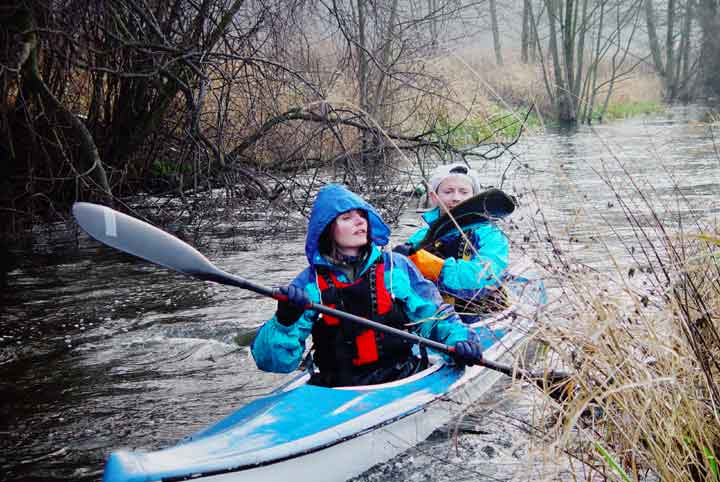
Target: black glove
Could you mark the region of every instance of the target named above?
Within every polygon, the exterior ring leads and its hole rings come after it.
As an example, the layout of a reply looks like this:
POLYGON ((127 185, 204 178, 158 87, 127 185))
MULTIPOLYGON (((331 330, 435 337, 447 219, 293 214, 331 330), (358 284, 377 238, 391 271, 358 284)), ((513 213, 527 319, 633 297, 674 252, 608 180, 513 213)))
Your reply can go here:
POLYGON ((412 255, 416 250, 412 243, 403 243, 405 244, 398 245, 394 247, 392 251, 403 255, 408 256, 412 255))
POLYGON ((455 344, 455 349, 452 355, 457 365, 461 366, 481 364, 482 360, 482 349, 480 344, 472 341, 460 341, 455 344))
POLYGON ((279 288, 280 293, 288 297, 288 301, 278 301, 276 315, 277 321, 286 326, 291 325, 297 321, 305 310, 305 307, 311 303, 304 290, 293 285, 289 285, 279 288))

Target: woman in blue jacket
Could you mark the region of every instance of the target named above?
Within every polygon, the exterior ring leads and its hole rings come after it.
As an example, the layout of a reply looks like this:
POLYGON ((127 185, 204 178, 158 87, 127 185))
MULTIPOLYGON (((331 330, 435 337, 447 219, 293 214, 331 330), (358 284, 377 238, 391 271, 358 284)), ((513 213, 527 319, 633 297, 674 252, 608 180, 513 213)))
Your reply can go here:
MULTIPOLYGON (((423 249, 416 251, 418 243, 425 238, 429 227, 422 228, 413 234, 405 245, 398 247, 396 251, 406 254, 414 252, 410 257, 426 278, 435 282, 445 301, 454 305, 456 311, 467 324, 476 320, 478 314, 502 308, 505 302, 504 292, 501 288, 503 275, 509 261, 509 244, 506 235, 490 220, 463 227, 464 236, 456 229, 444 235, 423 249)), ((466 200, 480 193, 481 189, 477 173, 462 163, 439 166, 430 176, 430 198, 435 208, 423 214, 424 221, 429 225, 439 218, 443 207, 451 209, 466 200)))
POLYGON ((474 341, 474 333, 462 324, 451 306, 443 303, 435 284, 425 279, 405 256, 380 250, 388 243, 390 231, 377 211, 363 199, 339 185, 328 185, 320 190, 313 205, 308 227, 305 250, 310 265, 282 290, 288 295, 288 302, 279 302, 274 316, 261 327, 250 349, 258 367, 266 371, 287 373, 297 368, 303 357, 307 337, 312 333, 314 346, 313 359, 320 372, 313 376, 311 383, 326 386, 361 385, 388 382, 411 375, 422 368, 422 360, 413 353, 411 344, 402 339, 373 330, 361 325, 305 309, 310 302, 319 303, 400 329, 410 330, 419 335, 455 347, 454 360, 460 364, 472 364, 482 360, 481 346, 474 341))

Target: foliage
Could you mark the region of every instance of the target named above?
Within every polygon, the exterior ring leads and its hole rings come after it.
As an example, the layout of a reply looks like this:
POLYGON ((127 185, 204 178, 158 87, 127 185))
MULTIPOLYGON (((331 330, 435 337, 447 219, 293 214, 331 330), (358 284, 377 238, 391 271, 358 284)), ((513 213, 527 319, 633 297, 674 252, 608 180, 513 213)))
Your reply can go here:
POLYGON ((596 449, 605 460, 612 469, 621 477, 623 481, 628 482, 632 482, 631 478, 627 474, 623 468, 618 464, 609 452, 600 444, 596 443, 595 445, 596 449))
POLYGON ((460 120, 450 119, 446 116, 440 116, 434 129, 434 134, 437 138, 442 139, 452 145, 460 148, 472 145, 494 142, 503 142, 518 137, 523 129, 531 128, 541 125, 538 116, 532 112, 528 115, 528 111, 505 112, 499 110, 489 118, 473 116, 460 120))
POLYGON ((151 172, 154 176, 161 177, 169 177, 174 175, 183 174, 188 174, 192 172, 192 168, 185 164, 179 164, 168 161, 155 160, 152 164, 151 172))
MULTIPOLYGON (((602 117, 605 120, 609 120, 622 119, 642 115, 662 112, 665 107, 658 102, 650 100, 644 101, 610 102, 607 110, 602 117)), ((593 119, 597 120, 601 118, 600 111, 593 111, 593 119)))

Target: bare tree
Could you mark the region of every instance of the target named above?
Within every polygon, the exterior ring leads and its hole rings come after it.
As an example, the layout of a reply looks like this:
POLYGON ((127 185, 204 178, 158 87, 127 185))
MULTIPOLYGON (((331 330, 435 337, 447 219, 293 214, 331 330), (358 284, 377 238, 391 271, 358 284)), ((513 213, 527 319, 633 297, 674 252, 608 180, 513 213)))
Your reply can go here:
MULTIPOLYGON (((698 27, 701 33, 700 58, 707 52, 714 51, 713 42, 716 17, 714 2, 701 4, 700 10, 707 12, 707 16, 696 9, 694 0, 685 0, 684 4, 674 0, 659 3, 661 9, 656 9, 656 4, 651 0, 645 0, 644 8, 649 47, 653 66, 663 82, 666 101, 673 101, 679 97, 688 100, 691 96, 691 88, 698 74, 698 55, 692 50, 692 40, 698 27), (662 13, 665 13, 664 25, 666 29, 664 43, 659 42, 658 25, 663 26, 662 13)), ((711 74, 714 58, 712 54, 705 60, 710 63, 700 62, 704 70, 702 74, 705 79, 711 74)))
MULTIPOLYGON (((626 76, 636 68, 639 62, 631 62, 631 49, 637 26, 638 14, 642 0, 630 2, 611 2, 607 0, 600 0, 591 4, 590 0, 542 0, 547 12, 547 53, 552 64, 550 69, 543 68, 546 88, 555 108, 558 120, 568 123, 589 122, 595 116, 602 118, 616 81, 626 76), (608 78, 600 82, 598 66, 609 58, 611 70, 608 78), (607 5, 611 5, 615 13, 613 30, 607 31, 607 5), (605 101, 597 114, 596 109, 598 93, 605 92, 605 101), (594 42, 587 41, 589 37, 594 38, 594 42)), ((538 31, 540 23, 533 16, 530 8, 530 18, 538 31)), ((543 48, 538 40, 538 49, 543 48)))
POLYGON ((700 57, 699 63, 701 67, 700 78, 700 82, 705 93, 716 96, 720 94, 720 13, 717 0, 699 0, 697 6, 697 16, 699 19, 701 34, 700 57))
POLYGON ((427 128, 412 135, 408 121, 443 93, 444 83, 425 72, 424 60, 437 46, 437 38, 446 21, 469 7, 449 0, 430 0, 428 10, 400 0, 364 1, 265 0, 257 3, 240 0, 99 0, 95 2, 15 0, 0 7, 0 86, 0 120, 2 128, 0 179, 7 179, 0 194, 0 214, 32 214, 82 198, 102 196, 109 201, 138 191, 171 192, 180 197, 221 185, 230 196, 275 199, 287 188, 283 172, 294 182, 297 173, 337 168, 342 179, 361 186, 365 177, 391 162, 398 151, 415 152, 451 148, 435 135, 436 117, 426 116, 427 128), (328 102, 331 92, 345 92, 350 102, 328 102))
POLYGON ((49 2, 16 0, 0 8, 0 34, 7 41, 3 43, 1 81, 5 87, 2 91, 3 132, 2 151, 7 154, 3 169, 13 181, 3 200, 3 212, 31 213, 39 203, 77 199, 81 192, 95 192, 105 197, 130 191, 152 179, 169 179, 182 190, 187 176, 199 187, 198 179, 226 167, 222 137, 228 132, 229 115, 220 116, 221 124, 208 129, 209 98, 213 105, 229 101, 217 97, 218 91, 229 97, 232 93, 225 83, 234 81, 231 62, 242 62, 245 75, 255 76, 255 92, 261 93, 257 80, 274 76, 292 78, 295 85, 304 85, 298 76, 291 76, 282 65, 257 57, 258 45, 269 45, 286 30, 273 25, 272 4, 250 8, 241 0, 204 0, 200 2, 157 0, 140 3, 122 0, 106 0, 87 4, 71 1, 49 2))
POLYGON ((497 10, 496 0, 489 0, 489 7, 491 23, 491 28, 493 36, 493 42, 496 61, 497 65, 503 65, 503 61, 501 43, 498 23, 497 10))

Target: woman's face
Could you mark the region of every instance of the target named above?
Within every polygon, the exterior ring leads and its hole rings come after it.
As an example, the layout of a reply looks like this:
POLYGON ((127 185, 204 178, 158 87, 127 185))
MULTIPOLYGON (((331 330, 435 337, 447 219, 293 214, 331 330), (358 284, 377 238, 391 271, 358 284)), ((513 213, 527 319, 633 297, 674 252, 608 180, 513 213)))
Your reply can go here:
POLYGON ((444 180, 438 187, 436 193, 432 193, 431 197, 435 205, 439 204, 438 199, 440 201, 450 209, 473 196, 473 187, 470 181, 464 178, 456 176, 451 176, 444 180))
POLYGON ((331 231, 335 245, 341 253, 351 256, 356 256, 360 248, 366 245, 368 241, 368 224, 365 212, 357 209, 353 209, 339 215, 333 222, 331 231))

